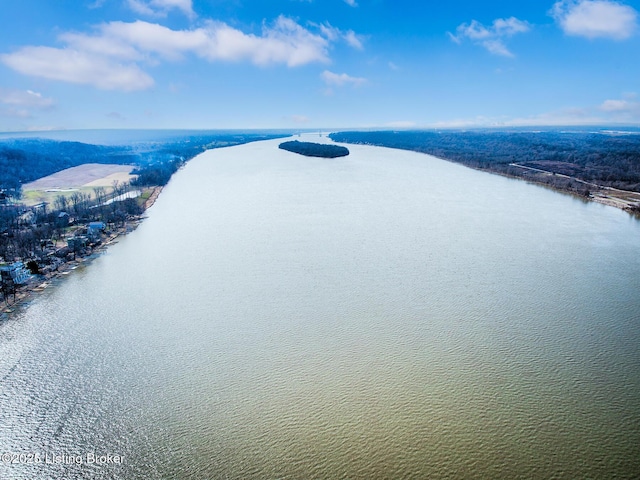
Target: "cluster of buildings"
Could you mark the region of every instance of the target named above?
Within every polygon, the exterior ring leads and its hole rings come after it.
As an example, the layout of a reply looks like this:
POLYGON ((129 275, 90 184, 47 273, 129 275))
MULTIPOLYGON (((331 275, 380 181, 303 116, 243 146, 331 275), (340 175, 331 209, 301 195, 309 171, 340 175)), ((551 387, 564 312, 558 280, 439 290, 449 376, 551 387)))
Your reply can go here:
POLYGON ((31 277, 31 273, 25 266, 23 262, 15 262, 11 264, 0 266, 0 288, 3 294, 5 300, 12 294, 15 296, 16 289, 21 286, 27 283, 31 277))
POLYGON ((91 222, 86 226, 86 231, 79 235, 76 235, 67 239, 67 246, 71 253, 76 253, 88 246, 100 243, 102 235, 106 228, 105 222, 91 222))
MULTIPOLYGON (((57 269, 59 265, 66 260, 75 259, 76 254, 83 254, 89 247, 100 244, 107 225, 103 222, 90 222, 85 229, 78 230, 74 236, 68 238, 65 247, 57 248, 50 242, 43 246, 43 251, 48 250, 47 256, 48 260, 47 265, 42 265, 34 260, 30 261, 26 265, 22 262, 15 262, 10 264, 0 265, 0 289, 6 302, 11 294, 15 295, 17 289, 29 283, 34 274, 47 274, 57 269)), ((63 221, 68 219, 62 217, 63 221)))

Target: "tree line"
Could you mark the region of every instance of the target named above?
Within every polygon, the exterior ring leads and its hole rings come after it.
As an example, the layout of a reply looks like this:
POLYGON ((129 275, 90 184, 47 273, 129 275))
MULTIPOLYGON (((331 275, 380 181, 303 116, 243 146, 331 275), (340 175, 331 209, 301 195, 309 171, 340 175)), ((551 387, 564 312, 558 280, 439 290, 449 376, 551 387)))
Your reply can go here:
MULTIPOLYGON (((329 135, 333 140, 339 142, 374 145, 422 152, 477 168, 490 170, 517 176, 526 176, 526 172, 511 165, 515 163, 612 187, 640 192, 640 134, 616 134, 604 131, 588 131, 575 129, 571 131, 529 131, 482 130, 466 131, 395 131, 341 132, 329 135)), ((567 183, 566 179, 549 179, 550 182, 567 183)))
POLYGON ((284 137, 290 134, 260 133, 237 133, 185 134, 158 141, 111 146, 87 144, 79 142, 53 140, 34 138, 25 139, 17 138, 0 140, 0 191, 14 198, 20 198, 22 185, 71 167, 89 163, 134 165, 139 178, 136 185, 165 185, 173 173, 188 160, 208 149, 236 145, 249 142, 284 137))

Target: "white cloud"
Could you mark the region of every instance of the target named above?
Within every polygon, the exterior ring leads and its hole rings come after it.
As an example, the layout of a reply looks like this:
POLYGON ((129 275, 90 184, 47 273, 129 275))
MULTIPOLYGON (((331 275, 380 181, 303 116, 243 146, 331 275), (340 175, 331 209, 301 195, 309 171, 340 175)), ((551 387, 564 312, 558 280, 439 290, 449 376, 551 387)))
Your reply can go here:
POLYGON ((624 100, 607 100, 602 103, 600 107, 602 111, 611 112, 616 112, 628 110, 631 104, 631 102, 624 100))
POLYGON ((146 3, 142 1, 138 0, 127 0, 128 6, 136 13, 143 15, 152 16, 156 14, 154 10, 146 3))
POLYGON ((142 15, 153 16, 166 16, 168 12, 174 9, 180 10, 186 15, 191 18, 195 17, 195 14, 193 10, 192 0, 127 0, 127 3, 133 11, 142 15))
POLYGON ((109 55, 113 53, 119 57, 138 59, 154 54, 169 60, 177 60, 182 58, 186 52, 203 52, 209 40, 207 30, 202 28, 193 30, 174 30, 158 24, 141 21, 131 23, 121 22, 113 22, 101 26, 99 36, 78 35, 78 42, 73 45, 79 48, 83 45, 98 47, 97 53, 109 55), (112 45, 111 47, 101 48, 103 43, 112 45))
POLYGON ((50 110, 55 107, 55 103, 53 99, 45 97, 40 93, 29 90, 17 90, 0 88, 0 116, 25 119, 33 118, 33 112, 50 110))
POLYGON ((230 34, 229 39, 238 39, 238 45, 234 45, 233 41, 226 42, 224 37, 219 38, 215 45, 215 50, 223 55, 219 58, 249 57, 255 64, 285 63, 289 66, 297 66, 315 62, 329 62, 328 53, 329 40, 321 35, 315 34, 304 28, 291 19, 280 15, 273 27, 264 27, 262 37, 247 35, 224 24, 224 31, 230 34))
POLYGON ((190 30, 173 30, 158 24, 139 21, 133 23, 113 22, 102 27, 98 39, 110 41, 114 44, 121 43, 123 51, 127 48, 132 48, 141 54, 156 54, 170 60, 179 59, 188 52, 211 61, 223 60, 232 61, 246 60, 259 65, 278 63, 294 66, 315 62, 328 62, 329 39, 322 35, 313 33, 287 17, 279 16, 272 26, 264 25, 261 36, 245 33, 221 22, 208 21, 203 27, 190 30))
POLYGON ((55 104, 54 99, 43 97, 41 93, 35 92, 31 90, 12 90, 0 88, 0 103, 17 107, 24 107, 42 109, 51 109, 55 104))
POLYGON ((496 35, 501 36, 511 36, 518 33, 525 33, 530 30, 530 26, 527 22, 519 20, 514 17, 511 17, 507 19, 496 19, 493 24, 493 29, 496 35))
POLYGON ((513 57, 513 55, 504 44, 501 40, 495 39, 491 39, 489 40, 485 40, 482 44, 489 52, 495 55, 503 56, 508 57, 513 57))
POLYGON ((356 35, 354 31, 350 30, 343 35, 343 37, 350 46, 357 49, 362 50, 363 48, 363 44, 360 36, 356 35))
POLYGON ((327 85, 341 87, 341 86, 350 85, 357 87, 364 85, 368 81, 364 78, 358 77, 354 77, 350 76, 345 73, 337 74, 327 70, 325 70, 320 76, 327 85))
POLYGON ((473 40, 483 40, 488 38, 492 36, 492 33, 485 27, 480 23, 475 20, 472 20, 469 25, 464 23, 458 26, 456 31, 458 35, 454 36, 450 34, 453 39, 454 37, 456 41, 460 42, 463 37, 466 37, 473 40))
POLYGON ((48 47, 25 47, 11 54, 0 55, 0 60, 9 67, 23 74, 71 83, 92 85, 102 89, 109 90, 119 89, 129 91, 145 89, 151 87, 154 83, 152 78, 135 65, 118 63, 107 57, 96 56, 90 53, 71 49, 60 49, 48 47))
POLYGON ((356 7, 357 5, 357 4, 356 0, 344 0, 346 4, 352 7, 356 7))
POLYGON ((602 0, 562 0, 555 3, 551 10, 550 14, 556 21, 567 35, 587 37, 591 39, 600 37, 621 40, 631 37, 637 28, 638 12, 631 7, 614 1, 602 0))
POLYGON ((464 23, 458 26, 455 35, 449 32, 447 32, 451 40, 460 45, 464 39, 468 39, 488 50, 490 53, 501 56, 510 57, 514 56, 504 43, 504 39, 508 38, 516 34, 529 32, 531 28, 528 22, 520 20, 514 17, 504 19, 496 19, 491 26, 487 27, 474 19, 469 23, 464 23))
POLYGON ((352 31, 344 33, 328 25, 315 26, 316 33, 303 27, 288 17, 280 16, 271 24, 264 24, 260 35, 244 32, 221 22, 209 21, 196 29, 174 30, 159 24, 142 21, 130 22, 111 22, 96 26, 93 33, 62 33, 58 39, 66 45, 61 48, 38 46, 26 46, 12 53, 0 55, 0 61, 9 67, 23 74, 71 83, 92 85, 101 89, 130 91, 150 88, 154 83, 153 79, 142 69, 141 65, 155 65, 162 60, 175 61, 191 55, 210 61, 247 61, 257 65, 281 64, 294 67, 316 62, 329 63, 329 48, 335 40, 343 39, 356 48, 362 47, 359 37, 352 31))
POLYGON ((332 42, 336 42, 342 38, 349 45, 354 48, 361 50, 364 48, 363 43, 364 37, 356 34, 352 29, 344 32, 328 23, 314 26, 320 29, 321 34, 327 39, 332 42))
POLYGON ((613 120, 617 122, 631 122, 635 123, 640 122, 640 101, 635 100, 635 96, 627 94, 624 99, 609 99, 604 101, 599 107, 600 110, 606 114, 613 120))
POLYGON ((59 36, 59 40, 67 44, 67 49, 98 55, 102 57, 110 57, 128 61, 141 60, 143 57, 140 51, 123 39, 110 34, 107 30, 111 27, 104 25, 100 28, 101 34, 97 36, 92 36, 80 33, 64 33, 59 36))
POLYGON ((317 26, 320 30, 322 35, 330 41, 335 42, 341 37, 342 33, 338 28, 334 27, 327 23, 318 25, 317 26))

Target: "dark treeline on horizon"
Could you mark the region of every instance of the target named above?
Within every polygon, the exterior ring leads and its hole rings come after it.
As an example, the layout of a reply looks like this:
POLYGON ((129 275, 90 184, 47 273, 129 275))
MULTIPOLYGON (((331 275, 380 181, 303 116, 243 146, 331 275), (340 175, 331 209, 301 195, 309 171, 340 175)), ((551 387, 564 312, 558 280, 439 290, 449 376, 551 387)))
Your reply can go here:
POLYGON ((135 183, 139 186, 158 185, 165 185, 176 170, 187 161, 208 149, 236 145, 253 141, 281 138, 290 134, 254 133, 218 133, 192 135, 159 141, 113 146, 96 145, 69 141, 61 141, 33 138, 0 140, 0 191, 4 190, 9 195, 19 198, 22 185, 65 169, 89 163, 136 165, 135 174, 140 175, 135 183))
MULTIPOLYGON (((338 142, 374 145, 422 152, 477 168, 518 176, 525 176, 525 171, 509 165, 515 163, 573 177, 607 186, 640 192, 640 134, 628 134, 596 133, 578 130, 569 132, 552 131, 522 132, 485 130, 470 131, 394 131, 342 132, 331 134, 330 138, 338 142)), ((558 183, 567 182, 557 178, 558 183)))

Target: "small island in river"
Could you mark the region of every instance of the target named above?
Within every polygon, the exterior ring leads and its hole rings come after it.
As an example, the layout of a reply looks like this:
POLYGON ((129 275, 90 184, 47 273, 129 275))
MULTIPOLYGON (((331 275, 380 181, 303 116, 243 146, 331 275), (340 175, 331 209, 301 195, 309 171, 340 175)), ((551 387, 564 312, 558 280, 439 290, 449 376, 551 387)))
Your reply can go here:
POLYGON ((349 151, 346 147, 328 144, 321 144, 309 142, 302 142, 295 140, 281 143, 278 147, 281 149, 307 156, 329 158, 335 158, 349 155, 349 151))

